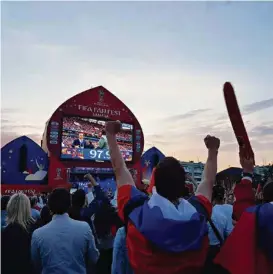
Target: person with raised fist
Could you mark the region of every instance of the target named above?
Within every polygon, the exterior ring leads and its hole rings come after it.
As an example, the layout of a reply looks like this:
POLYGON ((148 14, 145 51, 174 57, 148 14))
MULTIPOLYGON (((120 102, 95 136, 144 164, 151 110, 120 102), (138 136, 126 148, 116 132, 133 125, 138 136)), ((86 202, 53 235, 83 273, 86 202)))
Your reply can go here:
POLYGON ((111 160, 116 175, 118 191, 118 214, 125 223, 126 237, 129 260, 135 274, 161 274, 200 273, 203 269, 205 262, 209 245, 208 236, 207 218, 210 218, 212 207, 211 201, 212 189, 215 180, 217 169, 217 158, 220 141, 218 138, 208 135, 204 141, 208 151, 208 157, 204 173, 204 181, 201 182, 197 190, 197 194, 188 201, 183 198, 185 194, 185 172, 179 161, 172 157, 166 157, 160 161, 155 169, 154 176, 155 185, 152 194, 150 198, 136 188, 132 177, 125 164, 116 141, 116 134, 120 131, 121 125, 119 121, 115 122, 108 122, 106 125, 106 134, 108 142, 111 160))
POLYGON ((252 181, 254 169, 254 159, 244 157, 247 154, 240 151, 240 160, 243 170, 241 183, 237 184, 234 190, 235 200, 233 208, 233 215, 235 226, 233 231, 225 243, 220 252, 215 259, 215 263, 219 265, 231 274, 240 274, 244 273, 253 274, 269 274, 273 273, 273 188, 273 179, 269 180, 264 186, 262 191, 263 195, 263 203, 259 205, 255 205, 255 195, 252 189, 252 181))

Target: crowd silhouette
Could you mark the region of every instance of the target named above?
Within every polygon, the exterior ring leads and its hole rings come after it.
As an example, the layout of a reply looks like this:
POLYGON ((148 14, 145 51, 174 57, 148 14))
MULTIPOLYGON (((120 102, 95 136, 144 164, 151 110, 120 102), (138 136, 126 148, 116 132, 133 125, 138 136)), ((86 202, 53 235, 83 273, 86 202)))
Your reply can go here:
POLYGON ((127 168, 119 148, 116 137, 122 128, 120 122, 107 122, 106 127, 106 134, 113 168, 115 172, 117 187, 115 202, 109 199, 98 183, 91 175, 87 174, 89 196, 80 188, 71 195, 67 189, 58 188, 48 195, 29 198, 22 193, 1 197, 2 261, 2 273, 41 273, 48 274, 60 273, 166 274, 224 273, 239 274, 273 274, 273 178, 269 177, 262 188, 254 192, 252 185, 252 178, 254 170, 254 160, 247 157, 243 148, 239 148, 241 165, 243 169, 242 178, 236 185, 233 191, 227 192, 223 186, 215 184, 216 179, 218 154, 220 153, 220 140, 216 137, 208 135, 204 140, 204 145, 207 149, 207 158, 202 181, 192 194, 185 187, 186 173, 178 160, 172 157, 166 157, 157 164, 152 175, 154 182, 150 189, 142 190, 137 188, 131 174, 127 168))

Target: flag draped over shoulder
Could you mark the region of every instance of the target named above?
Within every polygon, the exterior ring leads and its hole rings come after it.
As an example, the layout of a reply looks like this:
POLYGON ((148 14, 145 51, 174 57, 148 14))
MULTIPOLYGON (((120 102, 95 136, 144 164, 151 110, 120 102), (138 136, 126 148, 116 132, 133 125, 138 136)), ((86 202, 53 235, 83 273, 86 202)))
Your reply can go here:
POLYGON ((154 190, 153 195, 149 198, 133 186, 129 185, 125 185, 119 188, 118 195, 118 209, 119 215, 122 220, 128 219, 127 228, 127 237, 128 257, 135 274, 141 274, 145 273, 154 274, 181 274, 199 274, 205 262, 209 243, 207 234, 208 230, 206 218, 203 213, 211 215, 212 206, 209 200, 202 196, 196 196, 192 198, 195 201, 188 201, 181 198, 176 208, 170 201, 160 195, 154 190), (133 207, 134 203, 137 207, 133 207))
POLYGON ((215 264, 219 264, 232 274, 240 274, 244 273, 251 274, 273 274, 273 206, 272 202, 261 205, 248 208, 241 216, 232 233, 227 240, 215 260, 215 264))

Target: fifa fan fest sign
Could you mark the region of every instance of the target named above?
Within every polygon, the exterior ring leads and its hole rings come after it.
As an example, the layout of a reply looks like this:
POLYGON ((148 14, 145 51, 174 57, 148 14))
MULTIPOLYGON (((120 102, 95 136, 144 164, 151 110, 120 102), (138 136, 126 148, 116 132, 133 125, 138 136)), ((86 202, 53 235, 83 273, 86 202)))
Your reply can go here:
POLYGON ((92 113, 94 117, 102 117, 107 118, 113 116, 120 116, 121 114, 122 113, 118 110, 114 110, 105 108, 94 107, 82 105, 78 105, 79 110, 83 111, 90 112, 92 113))
POLYGON ((140 162, 144 144, 144 139, 142 129, 137 119, 128 107, 114 95, 102 86, 99 86, 80 93, 72 97, 59 106, 48 121, 43 135, 42 148, 48 153, 50 161, 48 176, 49 186, 68 186, 70 175, 70 170, 76 167, 95 168, 111 168, 110 156, 105 131, 105 122, 112 120, 120 120, 122 125, 122 130, 117 136, 117 142, 124 160, 129 168, 134 171, 134 179, 136 183, 140 183, 140 171, 141 167, 140 162))

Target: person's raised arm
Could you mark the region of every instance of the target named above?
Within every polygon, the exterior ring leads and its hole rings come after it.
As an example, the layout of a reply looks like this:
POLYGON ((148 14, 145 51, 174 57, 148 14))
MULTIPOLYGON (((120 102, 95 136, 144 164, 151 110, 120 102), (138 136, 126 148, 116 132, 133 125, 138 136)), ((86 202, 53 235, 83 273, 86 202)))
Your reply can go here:
POLYGON ((208 150, 208 156, 204 171, 204 179, 199 185, 196 192, 196 195, 200 195, 204 196, 210 201, 211 201, 212 193, 212 189, 216 178, 217 168, 217 159, 218 151, 220 144, 220 140, 214 136, 210 136, 208 135, 204 140, 206 146, 208 150))
POLYGON ((121 123, 118 121, 111 121, 106 123, 106 135, 108 143, 110 156, 112 164, 116 177, 116 179, 118 187, 122 186, 123 185, 135 185, 133 178, 126 166, 126 165, 122 156, 116 140, 116 135, 121 129, 121 123))
POLYGON ((252 179, 254 171, 254 162, 253 158, 247 159, 243 157, 244 153, 240 152, 239 157, 240 155, 240 162, 243 169, 242 179, 241 179, 240 183, 235 186, 234 191, 235 201, 233 207, 233 218, 237 221, 239 220, 242 214, 245 210, 247 208, 255 205, 255 196, 252 189, 252 179))

